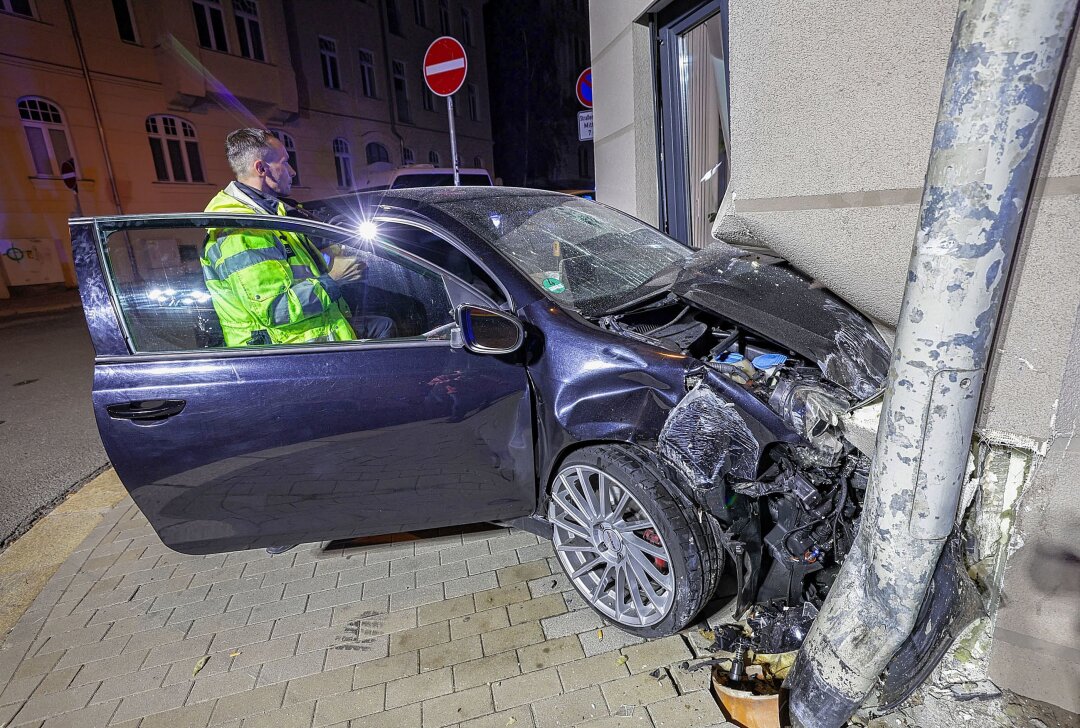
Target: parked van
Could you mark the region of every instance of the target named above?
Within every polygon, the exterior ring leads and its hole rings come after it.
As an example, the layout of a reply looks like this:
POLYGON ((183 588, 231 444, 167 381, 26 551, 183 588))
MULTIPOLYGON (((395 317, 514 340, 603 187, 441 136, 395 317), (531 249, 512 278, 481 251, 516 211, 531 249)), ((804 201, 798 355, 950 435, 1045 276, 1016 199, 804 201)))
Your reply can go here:
MULTIPOLYGON (((428 164, 417 164, 381 170, 376 169, 363 172, 357 176, 357 187, 355 191, 369 191, 436 186, 454 186, 453 168, 438 167, 428 164)), ((487 170, 480 168, 459 168, 460 185, 465 186, 492 186, 492 180, 487 170)))

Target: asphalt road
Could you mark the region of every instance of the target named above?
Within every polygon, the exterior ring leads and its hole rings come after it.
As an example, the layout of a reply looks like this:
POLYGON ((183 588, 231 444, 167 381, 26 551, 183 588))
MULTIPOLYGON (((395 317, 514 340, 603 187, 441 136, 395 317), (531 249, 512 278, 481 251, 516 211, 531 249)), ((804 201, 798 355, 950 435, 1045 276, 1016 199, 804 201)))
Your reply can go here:
POLYGON ((67 493, 72 487, 100 470, 107 462, 94 421, 90 398, 92 382, 93 350, 81 309, 56 314, 28 316, 8 321, 0 320, 0 488, 0 545, 28 524, 41 509, 67 493))

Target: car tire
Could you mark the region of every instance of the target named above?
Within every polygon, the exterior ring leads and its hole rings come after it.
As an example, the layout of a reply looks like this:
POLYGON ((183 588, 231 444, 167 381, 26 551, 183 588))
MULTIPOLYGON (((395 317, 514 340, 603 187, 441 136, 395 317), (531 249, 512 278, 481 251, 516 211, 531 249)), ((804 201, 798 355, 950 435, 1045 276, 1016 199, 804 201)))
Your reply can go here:
POLYGON ((598 445, 584 448, 568 455, 551 481, 547 511, 558 561, 578 593, 602 617, 626 631, 646 638, 670 635, 687 626, 716 591, 724 559, 716 521, 709 515, 699 520, 692 505, 663 477, 660 465, 649 454, 620 445, 598 445))

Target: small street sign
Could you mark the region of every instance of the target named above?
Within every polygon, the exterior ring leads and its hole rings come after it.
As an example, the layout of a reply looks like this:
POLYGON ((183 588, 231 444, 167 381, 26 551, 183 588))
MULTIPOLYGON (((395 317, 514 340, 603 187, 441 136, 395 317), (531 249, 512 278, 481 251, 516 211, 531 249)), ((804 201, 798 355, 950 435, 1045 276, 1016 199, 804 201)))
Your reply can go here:
POLYGON ((461 88, 467 73, 467 56, 461 43, 450 36, 442 36, 433 41, 426 51, 423 62, 424 80, 428 88, 435 94, 442 97, 449 97, 461 88))
POLYGON ((61 164, 60 173, 65 185, 70 191, 77 192, 77 180, 74 159, 70 158, 61 164))
POLYGON ((577 113, 578 125, 578 137, 579 141, 589 141, 593 140, 593 111, 580 111, 577 113))
POLYGON ((579 74, 576 84, 576 93, 578 101, 587 109, 592 109, 593 105, 591 67, 588 67, 579 74))

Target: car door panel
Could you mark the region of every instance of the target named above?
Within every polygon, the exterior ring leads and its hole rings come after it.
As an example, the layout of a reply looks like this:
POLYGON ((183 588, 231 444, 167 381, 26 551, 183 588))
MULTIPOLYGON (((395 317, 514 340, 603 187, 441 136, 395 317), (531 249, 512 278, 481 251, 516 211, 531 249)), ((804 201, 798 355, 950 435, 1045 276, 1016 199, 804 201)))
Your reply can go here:
MULTIPOLYGON (((524 366, 511 358, 474 355, 440 340, 340 344, 284 349, 224 350, 213 352, 98 357, 92 398, 102 440, 122 482, 165 544, 184 553, 209 553, 513 518, 531 512, 535 505, 532 399, 524 366), (184 404, 174 415, 154 420, 110 416, 109 406, 145 408, 163 399, 184 404)), ((112 304, 97 297, 88 321, 104 343, 115 345, 119 323, 112 304)), ((86 284, 100 286, 102 267, 96 271, 83 259, 86 284)))

